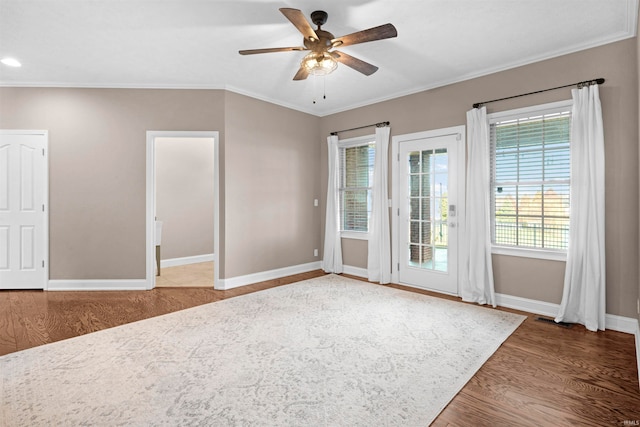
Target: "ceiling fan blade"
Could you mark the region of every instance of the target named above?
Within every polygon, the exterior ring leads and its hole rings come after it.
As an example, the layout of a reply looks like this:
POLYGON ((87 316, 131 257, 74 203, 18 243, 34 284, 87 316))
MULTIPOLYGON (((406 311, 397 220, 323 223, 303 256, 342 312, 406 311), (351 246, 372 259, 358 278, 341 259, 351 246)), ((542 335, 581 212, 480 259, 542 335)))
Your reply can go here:
POLYGON ((368 76, 374 73, 378 70, 378 67, 354 57, 339 51, 334 51, 330 53, 337 61, 358 71, 368 76))
POLYGON ((281 13, 300 31, 306 40, 312 38, 316 40, 320 40, 316 33, 310 25, 300 10, 291 8, 280 8, 281 13))
POLYGON ((281 52, 290 51, 298 51, 309 50, 305 47, 299 46, 301 47, 293 47, 271 48, 257 49, 245 50, 241 50, 238 52, 242 55, 247 55, 267 53, 281 52))
POLYGON ((357 32, 334 39, 331 41, 334 46, 346 46, 350 45, 395 37, 397 36, 397 30, 392 24, 388 23, 380 26, 357 32))
POLYGON ((303 80, 307 78, 309 74, 309 72, 306 68, 301 66, 296 74, 293 79, 294 81, 299 80, 303 80))

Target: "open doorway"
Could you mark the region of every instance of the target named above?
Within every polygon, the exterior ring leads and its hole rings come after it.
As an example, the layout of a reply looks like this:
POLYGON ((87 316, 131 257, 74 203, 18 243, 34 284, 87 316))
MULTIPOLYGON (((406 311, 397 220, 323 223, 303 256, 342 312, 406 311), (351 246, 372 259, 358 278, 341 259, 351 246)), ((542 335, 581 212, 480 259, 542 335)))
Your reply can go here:
POLYGON ((215 264, 218 252, 218 132, 168 131, 148 131, 147 139, 147 287, 213 287, 219 277, 215 264))

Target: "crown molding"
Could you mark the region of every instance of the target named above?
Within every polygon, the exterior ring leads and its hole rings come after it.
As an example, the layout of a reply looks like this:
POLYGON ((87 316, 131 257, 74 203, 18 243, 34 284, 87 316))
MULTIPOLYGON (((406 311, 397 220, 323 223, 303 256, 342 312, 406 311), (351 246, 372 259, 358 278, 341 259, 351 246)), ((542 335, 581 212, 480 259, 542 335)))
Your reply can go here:
POLYGON ((16 82, 0 81, 0 87, 47 88, 73 88, 96 89, 157 89, 180 90, 225 90, 225 85, 209 84, 165 84, 151 83, 147 84, 137 83, 128 84, 122 83, 85 83, 63 82, 16 82))
POLYGON ((531 56, 499 66, 485 68, 453 78, 440 80, 424 85, 414 87, 408 90, 395 92, 384 96, 350 104, 338 108, 323 110, 319 107, 312 109, 284 100, 270 97, 234 86, 225 84, 186 84, 134 83, 130 84, 120 83, 85 83, 63 82, 24 82, 0 81, 0 87, 33 87, 66 88, 137 89, 218 90, 225 90, 318 117, 323 117, 411 95, 449 85, 501 72, 598 47, 636 37, 638 22, 639 0, 627 0, 627 5, 629 10, 627 24, 625 30, 585 43, 576 44, 570 47, 549 52, 543 55, 531 56))
MULTIPOLYGON (((637 14, 627 31, 621 32, 613 36, 600 39, 594 42, 576 45, 568 49, 560 49, 543 55, 527 57, 501 66, 487 68, 450 79, 443 79, 430 84, 416 87, 406 91, 401 91, 385 96, 354 104, 324 112, 318 117, 323 117, 395 99, 442 87, 449 85, 474 79, 532 64, 591 49, 635 37, 637 26, 637 14)), ((629 0, 637 6, 638 2, 634 0, 629 0)))

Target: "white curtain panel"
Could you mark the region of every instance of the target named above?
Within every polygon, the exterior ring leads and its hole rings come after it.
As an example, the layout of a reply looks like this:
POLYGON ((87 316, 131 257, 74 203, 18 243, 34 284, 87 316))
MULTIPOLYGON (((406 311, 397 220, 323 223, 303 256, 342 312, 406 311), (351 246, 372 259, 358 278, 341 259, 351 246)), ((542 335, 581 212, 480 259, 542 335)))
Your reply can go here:
POLYGON ((571 195, 569 241, 562 302, 556 321, 584 324, 589 331, 605 330, 605 205, 604 182, 604 140, 602 116, 598 85, 591 86, 572 90, 573 101, 571 135, 571 195))
POLYGON ((385 284, 391 281, 391 248, 389 224, 388 185, 388 153, 390 128, 386 126, 376 128, 375 139, 375 157, 373 179, 372 209, 369 226, 368 253, 368 261, 367 268, 369 281, 385 284))
POLYGON ((461 271, 460 290, 463 301, 496 306, 491 253, 490 185, 489 164, 490 160, 489 126, 485 107, 473 109, 467 112, 467 149, 468 161, 466 187, 466 204, 467 208, 464 235, 461 244, 461 271))
POLYGON ((338 139, 337 135, 332 135, 327 138, 328 150, 328 177, 326 215, 324 247, 322 265, 322 269, 328 273, 343 273, 343 268, 340 231, 339 208, 339 162, 338 139))

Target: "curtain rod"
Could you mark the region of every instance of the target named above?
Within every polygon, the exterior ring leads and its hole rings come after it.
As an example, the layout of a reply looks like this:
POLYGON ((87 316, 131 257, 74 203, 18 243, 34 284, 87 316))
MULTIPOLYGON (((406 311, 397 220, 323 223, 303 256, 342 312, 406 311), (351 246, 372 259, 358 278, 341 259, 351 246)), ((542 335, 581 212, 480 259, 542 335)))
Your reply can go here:
POLYGON ((521 94, 503 98, 480 102, 473 104, 473 108, 478 108, 485 104, 519 97, 526 96, 559 89, 573 86, 577 86, 579 88, 590 85, 595 84, 603 84, 606 80, 603 78, 598 78, 596 79, 588 80, 580 82, 565 85, 552 88, 540 90, 523 94, 521 94))
POLYGON ((389 126, 390 122, 388 121, 384 121, 386 122, 381 122, 373 124, 357 127, 343 130, 335 131, 331 132, 330 135, 336 135, 339 133, 355 130, 362 129, 375 126, 376 127, 380 127, 389 126))

